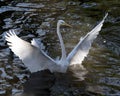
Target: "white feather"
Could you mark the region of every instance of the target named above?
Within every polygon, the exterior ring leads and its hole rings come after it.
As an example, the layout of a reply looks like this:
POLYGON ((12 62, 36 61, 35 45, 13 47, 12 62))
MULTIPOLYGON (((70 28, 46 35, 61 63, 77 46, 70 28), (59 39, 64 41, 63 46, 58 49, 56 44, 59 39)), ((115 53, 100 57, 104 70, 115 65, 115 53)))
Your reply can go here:
POLYGON ((59 20, 57 24, 57 32, 60 42, 62 50, 62 55, 61 59, 57 62, 55 61, 44 52, 40 47, 37 41, 34 38, 31 42, 31 44, 25 41, 20 38, 15 34, 14 30, 10 30, 10 31, 6 33, 5 38, 10 49, 21 59, 28 69, 32 72, 40 71, 41 70, 48 69, 52 72, 66 72, 67 69, 69 65, 77 64, 81 64, 83 60, 88 53, 92 43, 95 38, 96 38, 100 31, 105 19, 106 18, 108 14, 106 14, 102 21, 90 32, 84 37, 83 37, 72 51, 68 56, 66 59, 66 53, 62 37, 60 33, 60 25, 68 25, 63 20, 59 20))
POLYGON ((62 68, 58 65, 57 65, 55 61, 46 54, 40 49, 39 50, 39 46, 35 40, 32 41, 32 44, 29 43, 21 39, 15 34, 14 30, 10 30, 7 34, 6 32, 5 38, 8 43, 6 43, 10 46, 9 47, 14 53, 15 54, 19 57, 28 68, 31 72, 34 72, 46 69, 48 69, 52 72, 56 71, 60 72, 64 72, 62 68))
POLYGON ((32 45, 38 47, 36 48, 40 48, 40 47, 37 42, 36 39, 32 39, 31 43, 32 45))
POLYGON ((82 64, 82 62, 87 55, 89 51, 89 50, 91 47, 91 45, 93 41, 97 36, 99 33, 99 32, 101 29, 103 25, 104 21, 108 14, 109 13, 107 13, 101 22, 93 29, 92 28, 92 32, 91 30, 84 38, 82 38, 79 42, 71 52, 71 54, 70 52, 67 58, 68 62, 69 60, 70 65, 77 64, 82 64))

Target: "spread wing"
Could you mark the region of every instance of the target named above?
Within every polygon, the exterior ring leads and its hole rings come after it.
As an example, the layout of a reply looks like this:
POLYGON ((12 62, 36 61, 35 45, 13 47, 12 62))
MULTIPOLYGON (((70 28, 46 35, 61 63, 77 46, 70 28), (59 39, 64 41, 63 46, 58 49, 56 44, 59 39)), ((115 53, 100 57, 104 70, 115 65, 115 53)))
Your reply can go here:
POLYGON ((15 34, 14 30, 11 30, 5 34, 5 38, 9 47, 14 53, 15 54, 21 59, 28 69, 32 72, 34 72, 46 69, 50 69, 50 71, 54 71, 58 70, 59 69, 56 69, 60 67, 55 63, 53 59, 51 58, 40 49, 39 46, 35 40, 32 40, 31 44, 25 41, 20 38, 15 34))
POLYGON ((101 29, 103 25, 104 21, 108 14, 109 13, 107 13, 101 22, 93 29, 92 28, 92 32, 91 30, 84 38, 83 37, 71 52, 70 54, 69 52, 67 59, 70 63, 70 65, 77 64, 81 64, 84 59, 87 55, 89 51, 89 50, 91 47, 91 45, 93 41, 97 36, 99 33, 99 32, 101 29))

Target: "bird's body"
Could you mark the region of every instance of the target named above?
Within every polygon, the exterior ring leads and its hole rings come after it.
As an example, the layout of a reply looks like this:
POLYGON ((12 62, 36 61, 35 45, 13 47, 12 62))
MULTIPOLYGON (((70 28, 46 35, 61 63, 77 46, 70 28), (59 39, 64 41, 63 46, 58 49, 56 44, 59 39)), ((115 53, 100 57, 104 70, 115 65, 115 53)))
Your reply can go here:
POLYGON ((105 19, 106 18, 108 14, 106 14, 102 21, 91 31, 81 40, 79 42, 71 52, 68 56, 67 58, 66 53, 66 51, 64 45, 64 43, 62 37, 60 33, 60 27, 61 25, 65 25, 70 26, 63 21, 64 20, 59 20, 57 24, 57 33, 60 41, 62 52, 61 60, 57 61, 54 60, 50 57, 42 50, 34 39, 29 43, 21 39, 15 34, 14 30, 10 30, 5 36, 7 42, 8 41, 9 48, 19 57, 28 68, 31 72, 34 72, 42 70, 48 69, 52 72, 66 72, 67 69, 69 65, 80 64, 81 64, 83 60, 88 53, 92 43, 95 38, 96 38, 100 31, 105 19))

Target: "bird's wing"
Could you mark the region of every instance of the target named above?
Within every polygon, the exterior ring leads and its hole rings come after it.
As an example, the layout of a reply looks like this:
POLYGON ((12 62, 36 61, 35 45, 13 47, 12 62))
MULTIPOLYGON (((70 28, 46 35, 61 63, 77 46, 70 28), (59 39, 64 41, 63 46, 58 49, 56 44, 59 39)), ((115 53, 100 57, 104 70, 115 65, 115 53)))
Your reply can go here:
POLYGON ((81 64, 84 59, 87 55, 89 51, 89 50, 91 47, 91 45, 93 41, 97 36, 99 33, 99 32, 101 29, 103 25, 104 21, 108 14, 109 13, 107 13, 101 22, 93 29, 83 38, 79 41, 79 42, 71 52, 71 53, 68 54, 67 60, 69 61, 70 65, 77 64, 81 64))
POLYGON ((39 44, 38 46, 38 41, 36 39, 32 39, 31 43, 33 46, 37 46, 36 47, 41 49, 40 46, 39 44))
POLYGON ((42 50, 38 48, 38 45, 33 39, 32 44, 29 43, 25 41, 20 38, 15 34, 14 30, 11 30, 5 34, 5 38, 10 49, 19 57, 32 73, 33 72, 40 71, 38 70, 50 69, 50 71, 54 71, 57 70, 57 66, 58 67, 56 63, 48 56, 41 51, 42 50), (56 66, 56 70, 55 68, 56 66))
POLYGON ((47 55, 42 49, 40 45, 41 45, 41 42, 39 42, 35 39, 34 38, 31 42, 31 46, 32 45, 36 47, 40 50, 43 55, 52 61, 55 62, 52 58, 47 55))

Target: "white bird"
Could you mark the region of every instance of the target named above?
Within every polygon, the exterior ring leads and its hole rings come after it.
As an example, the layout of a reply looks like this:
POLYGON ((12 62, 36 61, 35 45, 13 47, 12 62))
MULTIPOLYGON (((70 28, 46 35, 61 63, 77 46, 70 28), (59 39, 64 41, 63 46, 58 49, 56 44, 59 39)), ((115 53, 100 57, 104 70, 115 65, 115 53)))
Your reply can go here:
POLYGON ((9 47, 14 53, 15 54, 20 58, 25 65, 31 72, 35 72, 43 70, 48 69, 52 72, 62 72, 62 73, 66 72, 68 67, 71 65, 80 64, 81 66, 82 62, 87 55, 89 51, 90 48, 93 41, 97 36, 103 25, 104 21, 108 14, 109 13, 107 13, 101 22, 85 36, 79 42, 71 52, 66 56, 65 46, 64 45, 62 37, 60 31, 60 27, 61 25, 65 25, 70 26, 69 24, 65 23, 66 22, 62 20, 58 20, 57 25, 57 32, 59 39, 62 51, 62 55, 60 60, 58 61, 53 60, 53 59, 46 54, 39 46, 36 40, 34 38, 31 42, 31 43, 28 42, 23 40, 16 35, 14 31, 15 30, 10 30, 5 34, 5 38, 9 47))

